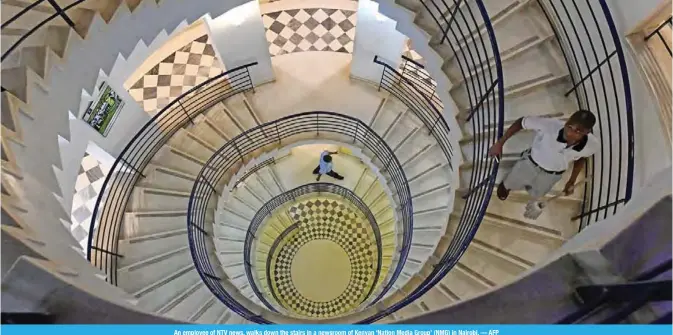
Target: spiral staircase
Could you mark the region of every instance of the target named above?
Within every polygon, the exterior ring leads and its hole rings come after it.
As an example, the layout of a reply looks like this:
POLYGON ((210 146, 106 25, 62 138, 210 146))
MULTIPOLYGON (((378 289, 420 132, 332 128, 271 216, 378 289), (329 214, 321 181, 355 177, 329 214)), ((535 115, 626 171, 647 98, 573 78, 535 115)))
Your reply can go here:
MULTIPOLYGON (((207 12, 213 17, 228 10, 210 0, 179 16, 179 1, 101 1, 61 3, 61 8, 77 8, 68 12, 74 28, 56 18, 3 61, 3 216, 15 226, 3 224, 3 235, 27 245, 25 255, 43 255, 60 269, 69 268, 88 290, 110 286, 104 297, 129 309, 173 320, 194 323, 342 323, 399 322, 458 303, 511 283, 538 264, 580 230, 580 221, 570 219, 585 209, 586 190, 579 190, 552 203, 538 220, 523 218, 523 206, 530 200, 526 192, 512 192, 507 201, 499 201, 491 192, 532 140, 532 134, 525 131, 508 142, 499 163, 485 153, 507 126, 524 116, 565 118, 581 106, 565 93, 575 85, 563 47, 542 3, 533 1, 442 1, 378 0, 381 12, 394 19, 421 55, 443 105, 425 101, 420 106, 409 99, 409 86, 383 80, 377 86, 348 77, 348 57, 337 58, 341 68, 325 72, 320 53, 303 56, 301 72, 314 75, 313 82, 328 83, 311 99, 288 92, 288 87, 306 87, 292 72, 291 54, 273 64, 278 70, 276 81, 255 87, 242 74, 255 64, 233 69, 196 87, 154 116, 128 143, 110 172, 97 203, 96 229, 91 231, 88 260, 72 261, 72 238, 59 230, 61 223, 33 224, 48 211, 54 221, 67 221, 61 197, 69 193, 56 181, 61 158, 52 159, 52 166, 30 166, 43 150, 59 151, 59 145, 43 138, 69 137, 68 116, 60 111, 76 110, 82 89, 95 93, 93 76, 84 76, 70 85, 56 86, 68 73, 86 74, 89 67, 106 73, 122 60, 108 56, 76 68, 67 55, 105 43, 105 36, 133 30, 140 17, 170 13, 142 32, 135 42, 179 28, 207 12), (314 257, 313 267, 332 260, 338 270, 323 269, 328 280, 350 272, 341 291, 311 300, 309 270, 295 270, 302 260, 314 257), (340 151, 334 158, 335 170, 347 177, 341 181, 324 176, 320 183, 311 172, 322 149, 340 151), (41 107, 51 95, 71 94, 74 98, 49 116, 41 107), (362 230, 354 232, 346 222, 328 220, 328 214, 347 217, 362 230), (330 252, 307 248, 312 242, 331 240, 330 252), (40 242, 38 235, 66 241, 62 245, 40 242), (357 270, 367 274, 362 285, 352 284, 357 270), (455 118, 462 129, 449 129, 444 118, 455 118), (302 216, 302 208, 315 205, 318 214, 302 216), (314 232, 313 227, 333 231, 333 235, 314 232), (314 187, 299 196, 292 191, 314 187), (352 97, 348 102, 332 97, 352 97)), ((56 15, 48 5, 3 2, 3 21, 23 10, 28 21, 56 15)), ((119 54, 132 62, 144 50, 129 39, 121 42, 119 54)), ((6 29, 3 23, 3 49, 17 39, 25 29, 6 29)), ((383 73, 405 77, 389 65, 383 73)), ((30 25, 16 19, 14 26, 30 25)))

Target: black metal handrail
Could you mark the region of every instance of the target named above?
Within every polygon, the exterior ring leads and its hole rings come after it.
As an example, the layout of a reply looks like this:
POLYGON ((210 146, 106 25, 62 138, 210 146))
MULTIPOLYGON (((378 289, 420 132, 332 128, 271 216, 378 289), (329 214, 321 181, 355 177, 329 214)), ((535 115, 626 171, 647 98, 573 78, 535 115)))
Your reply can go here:
POLYGON ((428 93, 419 87, 415 79, 411 79, 411 74, 404 76, 392 66, 384 62, 376 55, 373 62, 380 65, 384 68, 379 85, 379 90, 383 88, 405 104, 415 116, 419 118, 424 125, 428 128, 430 134, 435 138, 447 159, 450 168, 453 169, 451 159, 453 155, 453 149, 450 136, 450 130, 446 121, 428 93))
POLYGON ((631 92, 625 58, 617 30, 606 1, 574 0, 561 1, 555 0, 537 0, 559 43, 573 84, 572 88, 566 92, 566 96, 573 94, 579 107, 593 112, 597 118, 597 129, 594 130, 601 143, 600 151, 594 155, 585 171, 586 176, 590 178, 584 190, 581 213, 572 219, 581 219, 579 226, 580 231, 589 224, 606 218, 616 213, 619 206, 629 201, 632 195, 634 172, 634 137, 631 92))
MULTIPOLYGON (((253 273, 251 257, 253 243, 261 226, 267 218, 272 216, 277 209, 285 204, 305 195, 316 193, 327 193, 336 195, 348 201, 354 206, 363 214, 370 225, 374 234, 377 251, 377 265, 374 280, 370 288, 365 297, 369 297, 379 279, 382 265, 382 245, 380 229, 376 220, 373 214, 367 205, 351 190, 335 184, 322 182, 323 183, 316 183, 306 184, 280 194, 266 202, 257 212, 251 221, 246 233, 244 245, 244 267, 248 281, 253 291, 266 307, 273 311, 277 312, 257 286, 253 273)), ((271 279, 269 275, 271 262, 269 260, 266 264, 267 281, 271 279)), ((274 245, 282 239, 280 237, 274 240, 274 245)), ((275 293, 271 290, 277 301, 281 301, 275 297, 275 293)), ((270 250, 269 257, 273 254, 270 250)))
MULTIPOLYGON (((476 14, 472 7, 462 0, 456 0, 450 5, 444 0, 421 0, 424 10, 428 12, 439 29, 433 40, 438 40, 440 44, 448 46, 452 50, 453 58, 459 68, 468 97, 469 116, 475 136, 473 148, 474 165, 471 176, 468 193, 463 197, 466 201, 454 236, 448 248, 423 281, 406 297, 390 306, 381 312, 366 318, 358 323, 371 323, 391 314, 424 295, 452 269, 468 247, 482 220, 490 200, 499 165, 497 160, 488 157, 488 150, 503 133, 504 119, 504 84, 499 50, 491 22, 482 0, 476 0, 474 3, 478 9, 476 14), (480 132, 484 125, 495 125, 495 132, 480 132), (481 69, 481 76, 471 76, 470 71, 477 68, 481 69), (483 24, 477 21, 477 17, 483 19, 483 24)), ((419 89, 409 78, 390 67, 387 75, 389 84, 381 87, 390 88, 391 94, 403 96, 402 101, 414 101, 413 96, 423 95, 423 89, 419 89), (407 83, 405 89, 400 89, 398 82, 407 83)))
MULTIPOLYGON (((36 22, 34 26, 26 32, 5 51, 0 58, 2 62, 26 40, 41 28, 49 22, 60 17, 72 28, 75 28, 75 24, 71 18, 67 14, 68 11, 76 7, 87 0, 78 0, 65 7, 61 7, 55 0, 46 0, 55 11, 56 12, 40 22, 36 22)), ((46 1, 44 0, 36 0, 29 5, 10 18, 3 22, 0 29, 10 28, 9 26, 14 22, 28 13, 36 7, 46 1)))
POLYGON ((193 261, 198 272, 206 285, 216 297, 235 312, 251 321, 266 324, 271 322, 247 308, 223 287, 222 281, 216 274, 218 261, 208 251, 208 227, 213 225, 207 219, 209 213, 213 211, 212 201, 217 193, 216 186, 227 180, 245 165, 245 160, 272 150, 281 145, 316 137, 344 141, 352 140, 355 145, 359 145, 384 164, 381 170, 393 184, 393 195, 398 205, 402 224, 402 241, 398 263, 389 280, 374 301, 384 296, 399 276, 408 256, 411 245, 413 226, 413 210, 410 191, 405 174, 399 161, 392 150, 381 137, 360 120, 353 117, 332 112, 316 111, 286 116, 245 131, 227 142, 213 154, 197 176, 189 201, 187 222, 189 243, 193 261))
POLYGON ((117 258, 122 256, 118 254, 118 242, 125 211, 137 180, 145 177, 142 172, 151 159, 170 138, 176 132, 188 123, 193 123, 193 119, 217 103, 234 95, 254 89, 248 68, 258 63, 254 62, 231 69, 207 80, 180 95, 150 119, 127 144, 113 164, 105 180, 93 211, 88 240, 87 259, 107 275, 107 281, 116 286, 117 270, 117 258))

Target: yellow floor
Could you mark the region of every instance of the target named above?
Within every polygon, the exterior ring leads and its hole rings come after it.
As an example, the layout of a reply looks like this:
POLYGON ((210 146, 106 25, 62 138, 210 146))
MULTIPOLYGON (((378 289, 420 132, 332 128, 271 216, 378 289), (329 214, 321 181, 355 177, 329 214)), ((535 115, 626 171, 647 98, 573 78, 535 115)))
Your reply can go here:
POLYGON ((349 283, 351 275, 351 265, 347 252, 338 244, 329 240, 314 240, 307 243, 298 250, 292 262, 291 269, 292 280, 297 290, 307 299, 317 302, 327 302, 338 298, 345 290, 349 283))
POLYGON ((268 279, 274 299, 287 310, 300 316, 312 318, 331 318, 351 312, 361 304, 374 289, 378 264, 376 243, 373 231, 360 211, 336 197, 306 197, 289 206, 287 213, 296 224, 290 228, 288 234, 267 252, 270 275, 268 279))

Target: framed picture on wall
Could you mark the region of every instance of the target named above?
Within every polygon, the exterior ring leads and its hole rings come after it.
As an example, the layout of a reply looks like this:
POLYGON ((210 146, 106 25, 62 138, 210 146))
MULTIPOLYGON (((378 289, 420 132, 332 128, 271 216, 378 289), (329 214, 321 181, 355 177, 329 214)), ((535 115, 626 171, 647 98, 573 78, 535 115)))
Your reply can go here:
POLYGON ((86 122, 104 137, 106 137, 117 118, 121 109, 124 105, 122 98, 105 82, 103 82, 100 87, 98 96, 88 106, 82 118, 86 122))

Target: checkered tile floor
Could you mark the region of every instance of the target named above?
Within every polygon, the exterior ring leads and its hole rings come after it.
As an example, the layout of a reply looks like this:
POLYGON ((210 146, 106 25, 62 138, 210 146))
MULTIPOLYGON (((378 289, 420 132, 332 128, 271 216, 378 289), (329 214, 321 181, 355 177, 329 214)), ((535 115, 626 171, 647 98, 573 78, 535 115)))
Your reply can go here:
POLYGON ((353 40, 355 36, 356 12, 347 10, 320 8, 307 8, 301 9, 286 10, 268 13, 262 15, 271 55, 274 56, 297 52, 314 51, 327 51, 347 53, 353 53, 353 40))
POLYGON ((208 35, 203 35, 170 55, 157 64, 128 90, 131 96, 142 105, 145 111, 153 115, 183 93, 206 80, 223 72, 223 67, 216 54, 208 35))
POLYGON ((75 193, 73 196, 71 216, 71 233, 80 244, 85 251, 87 247, 88 238, 90 227, 90 223, 97 198, 101 191, 103 183, 107 174, 111 167, 105 165, 89 154, 86 153, 81 162, 80 169, 75 184, 75 193))
POLYGON ((304 316, 319 318, 325 318, 334 317, 351 311, 359 306, 367 297, 374 284, 377 266, 375 237, 368 222, 363 219, 364 215, 343 203, 330 199, 313 199, 300 202, 291 207, 288 211, 293 220, 299 224, 299 228, 289 234, 281 246, 277 248, 271 265, 271 286, 282 304, 286 309, 304 316), (330 240, 341 246, 347 253, 351 263, 351 277, 348 286, 337 298, 326 302, 316 302, 302 296, 293 283, 291 272, 292 261, 300 248, 311 240, 330 240))

